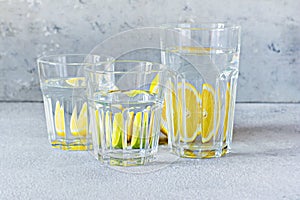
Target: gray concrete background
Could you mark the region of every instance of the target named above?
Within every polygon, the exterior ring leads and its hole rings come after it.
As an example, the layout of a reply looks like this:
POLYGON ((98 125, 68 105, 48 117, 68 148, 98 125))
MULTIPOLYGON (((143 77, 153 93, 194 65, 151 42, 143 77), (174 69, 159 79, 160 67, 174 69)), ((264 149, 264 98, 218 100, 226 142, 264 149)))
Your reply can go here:
POLYGON ((162 23, 177 21, 180 16, 195 16, 204 20, 233 22, 242 25, 242 50, 237 102, 300 102, 300 29, 299 25, 300 19, 300 0, 245 0, 241 1, 233 0, 222 1, 214 0, 203 0, 199 1, 185 0, 168 0, 164 1, 154 0, 112 0, 108 1, 86 0, 68 0, 64 1, 52 0, 0 0, 0 101, 42 101, 39 85, 35 61, 37 57, 46 54, 71 53, 87 53, 102 40, 116 33, 138 26, 158 25, 162 23))

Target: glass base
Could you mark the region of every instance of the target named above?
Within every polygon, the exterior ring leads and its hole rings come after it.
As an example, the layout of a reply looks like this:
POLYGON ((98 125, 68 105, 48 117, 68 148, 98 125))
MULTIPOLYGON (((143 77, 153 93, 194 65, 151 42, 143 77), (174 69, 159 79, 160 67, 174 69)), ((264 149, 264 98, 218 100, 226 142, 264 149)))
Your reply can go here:
POLYGON ((71 142, 67 142, 63 140, 55 140, 50 142, 52 147, 52 148, 64 150, 77 151, 83 151, 90 150, 92 147, 92 145, 86 145, 88 144, 84 141, 79 141, 71 142))
POLYGON ((107 153, 104 155, 98 154, 98 160, 99 160, 103 163, 113 166, 122 166, 126 167, 133 166, 140 166, 153 161, 154 159, 154 153, 152 152, 147 153, 137 152, 131 152, 126 151, 122 152, 113 152, 107 153))
POLYGON ((188 149, 181 147, 173 147, 172 150, 172 152, 181 157, 186 158, 193 158, 197 159, 202 158, 200 159, 209 158, 215 158, 223 156, 222 150, 221 149, 217 149, 201 150, 194 150, 188 149))

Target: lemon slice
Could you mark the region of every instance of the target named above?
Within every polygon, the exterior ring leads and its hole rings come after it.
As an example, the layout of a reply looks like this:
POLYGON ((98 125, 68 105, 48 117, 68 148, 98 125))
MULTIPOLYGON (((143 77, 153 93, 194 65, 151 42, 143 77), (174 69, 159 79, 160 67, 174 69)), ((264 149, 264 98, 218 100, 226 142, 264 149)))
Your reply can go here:
POLYGON ((60 105, 59 101, 56 101, 55 116, 55 127, 57 135, 61 137, 65 137, 66 136, 65 129, 64 113, 64 109, 63 106, 60 105))
POLYGON ((71 86, 83 86, 87 85, 85 83, 85 78, 83 77, 76 77, 74 78, 70 78, 66 80, 66 84, 67 83, 71 86))
POLYGON ((75 105, 71 116, 70 125, 70 130, 72 135, 74 136, 78 136, 79 132, 77 122, 78 124, 77 115, 77 106, 75 105))
MULTIPOLYGON (((171 89, 172 90, 167 92, 171 92, 171 97, 170 97, 172 100, 171 106, 172 114, 169 114, 169 116, 174 116, 170 119, 172 126, 173 124, 173 129, 175 136, 175 138, 178 130, 178 118, 180 115, 182 108, 177 106, 181 106, 180 105, 176 98, 176 93, 171 89)), ((165 97, 162 108, 162 118, 161 123, 160 130, 164 135, 168 136, 167 123, 167 113, 166 108, 167 110, 167 104, 166 106, 167 101, 165 97)))
POLYGON ((140 112, 136 113, 133 124, 132 136, 131 140, 131 144, 132 148, 140 148, 140 136, 141 128, 142 114, 143 113, 140 112))
POLYGON ((153 130, 154 126, 154 116, 155 118, 154 113, 155 112, 151 112, 150 120, 149 125, 149 138, 150 136, 149 140, 150 138, 150 143, 149 143, 151 147, 153 144, 154 134, 158 134, 153 132, 155 131, 153 130))
MULTIPOLYGON (((182 84, 184 83, 178 83, 178 98, 173 91, 172 96, 172 107, 173 117, 172 122, 174 130, 175 136, 178 131, 180 132, 180 140, 183 142, 191 142, 195 140, 197 136, 201 134, 202 113, 201 104, 201 96, 194 86, 189 83, 182 84), (185 100, 184 109, 185 107, 185 116, 182 116, 183 108, 181 108, 182 103, 183 99, 185 100), (184 85, 184 98, 183 98, 182 94, 184 85), (185 118, 185 127, 183 127, 184 120, 185 118), (176 98, 178 99, 176 103, 176 98), (185 128, 185 132, 183 131, 185 128)), ((167 118, 166 113, 166 106, 164 102, 162 113, 163 124, 162 122, 161 131, 167 135, 168 133, 167 127, 163 125, 167 123, 167 118)))
MULTIPOLYGON (((99 134, 101 130, 100 124, 99 111, 97 110, 95 110, 95 119, 97 131, 98 135, 99 134)), ((102 115, 102 112, 101 113, 102 115)))
POLYGON ((133 126, 132 138, 131 145, 133 149, 137 149, 141 147, 144 148, 146 144, 146 134, 148 127, 148 112, 144 112, 144 117, 142 112, 138 112, 135 117, 134 121, 133 126), (142 130, 142 134, 141 132, 142 130), (142 141, 142 145, 141 143, 142 141), (143 119, 142 118, 143 116, 143 119), (143 124, 142 122, 143 121, 143 124))
POLYGON ((162 108, 162 117, 160 129, 161 133, 162 133, 166 136, 168 136, 167 124, 166 117, 166 109, 165 100, 162 108))
POLYGON ((149 90, 151 94, 158 94, 159 90, 158 92, 159 79, 159 75, 158 73, 152 81, 150 85, 150 86, 149 90))
POLYGON ((88 131, 88 126, 87 109, 87 103, 85 102, 82 106, 78 119, 77 123, 78 131, 78 135, 81 136, 86 136, 88 131))
POLYGON ((230 103, 231 99, 230 90, 230 83, 227 83, 227 86, 225 98, 225 112, 224 127, 224 136, 223 141, 227 140, 226 139, 227 133, 228 122, 229 112, 230 103))
MULTIPOLYGON (((201 96, 194 86, 193 85, 189 83, 185 83, 185 87, 184 85, 185 91, 185 117, 185 127, 182 128, 186 130, 186 134, 182 131, 180 131, 181 137, 181 141, 186 142, 191 142, 195 140, 197 136, 201 134, 202 115, 201 102, 201 96)), ((182 83, 178 83, 179 88, 178 92, 179 94, 179 101, 183 101, 182 92, 182 83)), ((184 119, 183 118, 182 120, 180 116, 181 125, 184 119)))
POLYGON ((123 144, 122 146, 123 140, 122 140, 124 133, 123 121, 123 117, 122 113, 117 113, 114 115, 113 126, 112 142, 112 146, 115 148, 122 148, 123 144))
MULTIPOLYGON (((167 127, 167 123, 165 119, 166 119, 166 101, 165 99, 163 104, 162 111, 162 118, 160 131, 167 136, 168 132, 166 128, 167 127)), ((158 92, 159 79, 159 75, 158 73, 152 81, 150 85, 149 92, 152 94, 158 94, 159 90, 158 92)), ((152 118, 153 117, 155 117, 151 115, 151 120, 152 118)), ((150 135, 152 132, 153 131, 150 131, 150 135)), ((171 104, 174 105, 175 105, 175 103, 171 104)), ((174 95, 173 95, 174 97, 176 96, 174 95)), ((150 128, 152 127, 151 125, 150 128)))
MULTIPOLYGON (((218 131, 213 129, 215 128, 214 127, 215 123, 219 124, 219 110, 215 110, 215 109, 219 109, 220 104, 218 104, 218 108, 215 108, 215 91, 213 87, 209 84, 205 83, 204 85, 203 83, 202 98, 203 120, 202 127, 202 142, 204 143, 209 142, 214 135, 214 133, 218 131), (215 116, 215 111, 216 113, 216 119, 215 116)), ((218 125, 217 128, 218 130, 218 125)))
POLYGON ((128 113, 127 128, 127 142, 129 142, 131 140, 132 136, 133 127, 134 117, 134 112, 132 111, 128 113))

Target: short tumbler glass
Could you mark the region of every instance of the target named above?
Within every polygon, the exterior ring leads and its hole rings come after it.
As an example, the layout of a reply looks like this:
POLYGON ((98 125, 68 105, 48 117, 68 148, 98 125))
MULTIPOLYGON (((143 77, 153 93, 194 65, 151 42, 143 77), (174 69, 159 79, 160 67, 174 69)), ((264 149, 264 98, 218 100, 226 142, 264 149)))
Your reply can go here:
POLYGON ((96 158, 109 165, 126 166, 143 165, 152 160, 158 149, 158 144, 160 129, 161 114, 165 82, 165 78, 167 74, 166 69, 164 65, 143 61, 119 61, 105 62, 99 65, 85 68, 87 83, 87 92, 89 112, 91 123, 91 130, 93 138, 93 147, 96 158))
POLYGON ((105 61, 109 59, 108 57, 99 56, 97 55, 75 54, 69 54, 65 55, 55 55, 40 57, 37 61, 41 88, 43 96, 44 105, 48 135, 52 147, 64 150, 87 150, 91 144, 88 140, 88 126, 89 122, 88 117, 86 97, 85 95, 86 91, 86 83, 84 75, 84 66, 92 66, 101 61, 105 61))

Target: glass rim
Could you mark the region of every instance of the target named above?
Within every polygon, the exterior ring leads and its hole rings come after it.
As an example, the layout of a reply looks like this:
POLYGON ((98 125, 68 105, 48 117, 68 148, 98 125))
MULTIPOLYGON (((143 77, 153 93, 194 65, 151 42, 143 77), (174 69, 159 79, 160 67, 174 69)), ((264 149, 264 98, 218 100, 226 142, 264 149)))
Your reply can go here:
POLYGON ((99 61, 95 63, 86 61, 85 60, 88 57, 97 57, 101 58, 103 57, 107 59, 113 59, 113 57, 105 55, 93 54, 78 54, 74 53, 76 54, 55 54, 42 56, 38 58, 37 59, 37 63, 40 63, 52 65, 62 64, 63 63, 59 63, 61 62, 51 60, 51 58, 68 57, 72 58, 72 57, 76 58, 78 57, 82 57, 84 60, 82 62, 77 62, 75 61, 64 63, 63 64, 69 66, 87 65, 89 65, 99 63, 103 61, 99 61))
MULTIPOLYGON (((165 65, 160 63, 140 60, 113 60, 111 61, 106 61, 100 62, 93 66, 97 66, 105 64, 116 63, 146 63, 153 64, 156 66, 161 66, 160 69, 153 69, 141 71, 141 70, 123 71, 117 70, 119 71, 113 70, 97 70, 91 69, 87 67, 84 68, 85 72, 97 74, 134 74, 139 73, 141 74, 148 73, 162 72, 171 70, 165 65)), ((89 67, 91 67, 90 65, 89 67)))
POLYGON ((201 21, 198 21, 194 22, 177 22, 166 23, 160 26, 163 28, 173 29, 199 31, 216 30, 214 31, 220 30, 218 31, 225 30, 237 30, 241 29, 241 26, 237 24, 234 24, 226 22, 217 22, 201 21), (180 27, 184 25, 191 25, 191 27, 180 27))

